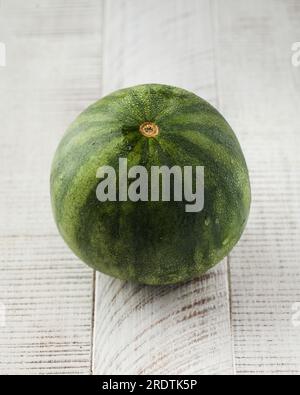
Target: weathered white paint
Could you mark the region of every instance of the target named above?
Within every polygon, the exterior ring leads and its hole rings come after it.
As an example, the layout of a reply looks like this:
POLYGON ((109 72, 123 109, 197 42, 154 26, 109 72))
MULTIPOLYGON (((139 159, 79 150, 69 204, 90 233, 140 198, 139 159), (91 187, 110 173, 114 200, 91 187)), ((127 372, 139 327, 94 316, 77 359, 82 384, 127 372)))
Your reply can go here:
POLYGON ((218 55, 218 67, 217 74, 220 97, 220 106, 238 133, 245 151, 251 173, 253 196, 252 212, 247 230, 239 246, 234 251, 230 259, 232 302, 232 316, 236 373, 253 374, 300 374, 300 329, 293 326, 293 304, 300 301, 300 163, 299 159, 300 129, 299 107, 300 103, 300 70, 291 65, 291 44, 300 38, 300 5, 298 0, 287 0, 243 1, 231 0, 224 2, 220 0, 215 3, 214 13, 217 29, 216 51, 218 55))
POLYGON ((300 69, 292 66, 292 44, 300 40, 300 8, 298 0, 134 0, 1 0, 0 5, 0 42, 6 43, 6 67, 0 67, 0 219, 0 373, 81 373, 144 373, 253 374, 300 373, 300 332, 298 322, 300 295, 300 224, 299 139, 300 69), (237 132, 249 163, 253 192, 252 214, 244 237, 230 257, 230 273, 225 262, 203 277, 183 285, 155 288, 132 285, 98 274, 94 290, 93 273, 71 254, 58 235, 51 216, 48 180, 52 155, 65 128, 83 108, 100 96, 121 87, 148 82, 158 82, 182 86, 197 93, 219 107, 237 132))
POLYGON ((49 177, 51 160, 56 146, 66 127, 76 115, 99 96, 101 61, 101 15, 102 5, 98 1, 20 0, 2 0, 0 8, 0 40, 6 43, 6 67, 0 67, 0 190, 0 304, 5 307, 5 324, 0 326, 0 374, 25 373, 75 373, 88 374, 90 370, 92 319, 93 273, 75 258, 61 240, 53 223, 49 198, 49 177))
MULTIPOLYGON (((94 373, 126 374, 155 373, 159 374, 188 373, 229 374, 233 372, 226 264, 220 264, 217 268, 204 277, 186 284, 173 287, 141 287, 111 279, 103 275, 97 275, 96 291, 94 354, 94 373)), ((206 0, 155 0, 131 1, 117 0, 105 2, 103 75, 103 92, 107 93, 118 88, 148 82, 163 83, 185 87, 194 91, 216 104, 217 98, 210 2, 206 0)))

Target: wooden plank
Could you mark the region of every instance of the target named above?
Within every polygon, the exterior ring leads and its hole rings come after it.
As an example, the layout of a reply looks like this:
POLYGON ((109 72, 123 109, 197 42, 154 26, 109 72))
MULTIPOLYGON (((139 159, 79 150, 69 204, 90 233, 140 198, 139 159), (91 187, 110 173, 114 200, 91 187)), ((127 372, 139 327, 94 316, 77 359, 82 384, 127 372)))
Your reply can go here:
MULTIPOLYGON (((203 277, 183 285, 168 287, 147 287, 137 286, 109 278, 101 274, 97 275, 95 319, 94 355, 93 372, 97 374, 155 374, 197 373, 224 374, 233 372, 226 263, 223 263, 203 277)), ((192 90, 216 104, 216 86, 214 66, 213 35, 210 14, 210 2, 206 0, 130 0, 106 1, 105 13, 103 75, 103 92, 107 93, 119 88, 141 83, 154 82, 176 85, 192 90)))
POLYGON ((0 326, 0 374, 23 373, 77 373, 86 374, 90 372, 93 293, 93 273, 73 256, 58 235, 52 219, 49 197, 49 177, 51 160, 56 146, 66 127, 80 111, 100 96, 101 48, 101 27, 102 3, 95 0, 40 1, 2 0, 0 11, 0 38, 5 43, 7 52, 6 67, 0 67, 0 122, 1 126, 0 207, 1 294, 0 299, 2 315, 5 307, 5 319, 0 326))
POLYGON ((300 139, 299 135, 300 71, 291 65, 291 47, 293 42, 299 41, 300 31, 300 9, 298 0, 268 0, 264 1, 230 0, 225 2, 218 0, 215 4, 217 71, 221 107, 241 139, 249 164, 252 182, 253 202, 251 218, 244 238, 230 258, 235 365, 238 374, 300 374, 300 330, 293 322, 293 309, 300 300, 299 258, 300 254, 300 184, 299 180, 300 164, 298 150, 300 139))
POLYGON ((90 366, 92 291, 91 271, 69 253, 59 236, 35 236, 9 236, 0 238, 1 257, 0 261, 1 275, 0 279, 1 299, 1 306, 5 308, 5 320, 0 327, 0 374, 88 374, 90 366))

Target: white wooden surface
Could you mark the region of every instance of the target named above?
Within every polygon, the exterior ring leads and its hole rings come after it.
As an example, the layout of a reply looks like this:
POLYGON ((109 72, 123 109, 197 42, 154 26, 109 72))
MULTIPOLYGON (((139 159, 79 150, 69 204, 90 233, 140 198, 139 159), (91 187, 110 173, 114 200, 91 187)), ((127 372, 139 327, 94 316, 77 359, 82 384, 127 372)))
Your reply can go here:
POLYGON ((295 327, 292 322, 292 306, 300 300, 300 166, 298 150, 300 141, 300 118, 299 114, 300 100, 300 68, 296 69, 291 65, 291 43, 299 41, 300 33, 300 4, 298 0, 279 1, 269 0, 240 1, 230 0, 215 3, 214 13, 217 26, 218 80, 221 108, 241 138, 251 173, 253 196, 252 214, 244 238, 230 258, 232 322, 236 372, 243 374, 261 373, 266 374, 300 374, 300 327, 295 327))
POLYGON ((300 325, 292 318, 300 298, 300 202, 299 161, 297 153, 299 142, 300 69, 291 65, 291 45, 300 39, 300 8, 298 0, 129 0, 1 0, 0 5, 0 42, 6 43, 6 67, 0 67, 0 219, 0 374, 24 373, 123 374, 177 374, 300 374, 300 325), (157 288, 136 286, 93 273, 74 257, 58 236, 51 217, 48 182, 50 163, 56 145, 68 123, 85 107, 102 95, 122 87, 145 82, 169 83, 192 90, 216 105, 231 123, 242 143, 250 168, 253 192, 252 214, 245 235, 230 257, 206 275, 185 285, 157 288))
POLYGON ((72 373, 89 374, 91 367, 91 339, 93 288, 93 272, 79 262, 68 250, 58 235, 52 219, 49 198, 49 178, 50 166, 54 150, 65 128, 82 109, 99 96, 101 61, 101 29, 102 5, 97 1, 66 1, 2 0, 0 4, 0 41, 5 42, 7 52, 6 67, 0 68, 0 130, 1 136, 0 165, 0 304, 6 308, 5 326, 0 326, 0 370, 1 374, 24 373, 72 373))
MULTIPOLYGON (((203 278, 181 286, 164 288, 142 287, 126 284, 101 275, 97 275, 96 287, 94 361, 94 372, 99 373, 117 372, 122 373, 232 373, 232 362, 229 308, 229 299, 226 264, 221 265, 203 278)), ((216 102, 217 96, 214 68, 213 36, 210 4, 208 0, 171 1, 151 0, 119 0, 105 3, 105 21, 111 21, 105 25, 103 69, 103 89, 105 93, 118 88, 146 82, 156 82, 184 86, 204 95, 212 102, 216 102), (184 32, 183 40, 180 33, 184 32)))

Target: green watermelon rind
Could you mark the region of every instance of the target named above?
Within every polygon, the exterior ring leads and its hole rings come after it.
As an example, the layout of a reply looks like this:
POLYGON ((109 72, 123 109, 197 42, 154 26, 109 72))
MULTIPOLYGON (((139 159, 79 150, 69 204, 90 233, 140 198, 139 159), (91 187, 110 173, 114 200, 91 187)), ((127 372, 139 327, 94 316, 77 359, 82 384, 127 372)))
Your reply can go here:
POLYGON ((105 97, 88 107, 70 126, 60 142, 53 161, 51 173, 51 198, 54 217, 61 235, 75 254, 94 269, 117 278, 152 285, 173 284, 191 279, 204 273, 227 256, 239 240, 245 228, 250 210, 251 194, 248 170, 240 145, 230 126, 218 111, 204 100, 194 94, 182 89, 165 85, 147 84, 120 90, 105 97), (143 165, 149 169, 151 165, 205 166, 205 206, 203 211, 198 213, 185 213, 184 202, 98 202, 95 191, 100 180, 95 177, 99 166, 110 165, 117 169, 119 157, 127 158, 128 166, 143 165), (159 126, 159 134, 152 139, 139 134, 139 126, 148 120, 159 126))

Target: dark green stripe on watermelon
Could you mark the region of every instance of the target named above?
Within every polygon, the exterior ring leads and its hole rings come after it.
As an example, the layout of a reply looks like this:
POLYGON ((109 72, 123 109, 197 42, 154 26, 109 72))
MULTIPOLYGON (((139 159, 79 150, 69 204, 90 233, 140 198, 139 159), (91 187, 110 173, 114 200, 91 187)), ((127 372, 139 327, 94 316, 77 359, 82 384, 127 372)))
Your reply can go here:
POLYGON ((51 177, 51 193, 54 216, 60 232, 71 249, 84 261, 95 269, 119 278, 149 284, 166 284, 180 282, 202 274, 226 256, 238 241, 244 229, 248 217, 250 205, 250 187, 247 167, 237 138, 225 119, 207 102, 191 93, 181 89, 168 86, 151 84, 120 90, 98 101, 82 113, 68 129, 59 146, 53 162, 51 177), (97 169, 106 164, 118 169, 119 157, 128 159, 128 166, 143 165, 150 171, 151 166, 205 166, 205 207, 201 213, 185 213, 185 202, 98 202, 95 191, 100 180, 96 178, 97 169), (144 122, 153 122, 160 128, 159 134, 152 138, 145 137, 138 130, 144 122))

